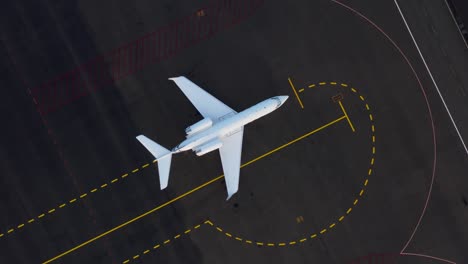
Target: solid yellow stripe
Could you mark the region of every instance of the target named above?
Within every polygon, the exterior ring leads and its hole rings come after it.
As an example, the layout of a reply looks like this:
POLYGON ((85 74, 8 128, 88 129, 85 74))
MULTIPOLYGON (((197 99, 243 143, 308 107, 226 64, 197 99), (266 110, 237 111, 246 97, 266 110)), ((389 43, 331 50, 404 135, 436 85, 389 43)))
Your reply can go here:
MULTIPOLYGON (((132 223, 167 206, 197 191, 223 178, 225 175, 221 175, 183 194, 172 199, 167 202, 160 205, 130 220, 119 225, 103 233, 80 244, 50 259, 41 263, 45 264, 49 263, 62 257, 93 242, 107 235, 132 223)), ((346 118, 345 116, 342 116, 312 131, 268 152, 240 166, 242 168, 276 152, 284 148, 309 136, 346 118)), ((196 228, 200 226, 196 226, 196 228)))
POLYGON ((302 109, 304 108, 303 104, 293 84, 290 78, 288 78, 288 80, 293 91, 302 109))
POLYGON ((342 110, 342 111, 344 114, 353 132, 355 132, 354 126, 353 125, 350 119, 349 118, 349 117, 342 104, 341 101, 338 101, 339 104, 342 110))
POLYGON ((317 132, 342 120, 346 118, 347 117, 343 116, 339 118, 310 132, 287 143, 268 152, 248 162, 241 165, 241 169, 242 168, 255 162, 267 156, 271 155, 271 154, 280 150, 309 136, 317 132))
POLYGON ((62 257, 72 252, 101 238, 109 234, 130 224, 140 219, 169 205, 200 189, 201 189, 212 183, 221 179, 224 175, 215 178, 189 191, 177 197, 146 212, 134 218, 103 233, 77 246, 73 247, 73 248, 62 253, 48 260, 43 262, 43 264, 49 263, 62 257))

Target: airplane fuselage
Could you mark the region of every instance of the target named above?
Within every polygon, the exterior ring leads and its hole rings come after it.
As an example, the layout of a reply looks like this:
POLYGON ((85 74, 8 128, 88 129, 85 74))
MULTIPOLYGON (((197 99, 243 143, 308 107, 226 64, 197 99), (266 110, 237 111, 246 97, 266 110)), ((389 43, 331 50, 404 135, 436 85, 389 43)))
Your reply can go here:
POLYGON ((197 147, 216 139, 228 136, 237 132, 245 125, 251 122, 272 112, 281 106, 286 99, 282 96, 276 96, 263 101, 238 113, 227 114, 224 118, 220 118, 221 120, 214 123, 213 126, 192 135, 171 150, 172 153, 176 153, 197 148, 197 147))

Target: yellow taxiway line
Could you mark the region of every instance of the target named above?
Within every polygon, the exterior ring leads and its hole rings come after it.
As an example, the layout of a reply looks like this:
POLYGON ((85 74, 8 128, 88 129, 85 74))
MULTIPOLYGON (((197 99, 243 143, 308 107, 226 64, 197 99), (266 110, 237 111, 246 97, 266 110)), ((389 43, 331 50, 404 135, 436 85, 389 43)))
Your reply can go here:
POLYGON ((291 78, 288 78, 288 80, 293 91, 302 109, 304 109, 303 103, 302 102, 292 82, 291 78))
POLYGON ((340 105, 341 109, 345 116, 348 122, 349 126, 350 126, 352 131, 355 132, 354 126, 353 125, 350 119, 349 118, 349 117, 341 102, 342 101, 338 101, 339 105, 340 105))
MULTIPOLYGON (((221 175, 209 181, 204 183, 193 189, 168 201, 140 215, 117 226, 80 244, 46 261, 42 262, 44 264, 50 263, 95 241, 138 220, 163 208, 193 193, 219 180, 225 176, 221 175)), ((266 153, 252 160, 245 163, 240 166, 242 168, 253 163, 274 153, 286 147, 303 139, 328 127, 346 118, 346 116, 342 116, 326 124, 303 135, 266 153)))

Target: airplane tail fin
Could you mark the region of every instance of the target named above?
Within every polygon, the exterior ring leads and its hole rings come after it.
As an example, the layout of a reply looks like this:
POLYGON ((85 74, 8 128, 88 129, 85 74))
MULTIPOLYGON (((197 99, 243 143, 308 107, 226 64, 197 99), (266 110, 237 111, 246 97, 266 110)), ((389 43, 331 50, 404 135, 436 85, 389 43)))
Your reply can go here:
POLYGON ((171 160, 172 156, 172 152, 153 141, 143 135, 140 135, 136 137, 139 142, 143 144, 148 151, 150 151, 153 156, 157 159, 158 165, 158 169, 160 182, 160 186, 161 190, 166 188, 168 184, 171 160))

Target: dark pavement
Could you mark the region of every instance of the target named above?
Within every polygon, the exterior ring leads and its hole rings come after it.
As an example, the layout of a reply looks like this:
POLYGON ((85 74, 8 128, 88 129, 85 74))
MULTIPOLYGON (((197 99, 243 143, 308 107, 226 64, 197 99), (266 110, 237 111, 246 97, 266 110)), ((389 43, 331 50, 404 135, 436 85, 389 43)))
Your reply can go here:
MULTIPOLYGON (((0 43, 2 103, 1 157, 0 228, 1 263, 158 263, 346 263, 371 254, 385 253, 398 263, 431 263, 425 258, 406 256, 393 257, 407 245, 405 252, 429 255, 461 263, 467 263, 468 160, 440 99, 393 2, 351 1, 347 4, 374 22, 378 28, 347 8, 330 1, 304 1, 291 3, 259 1, 203 1, 187 5, 180 1, 107 1, 89 1, 9 2, 1 11, 0 43), (227 202, 219 155, 215 151, 200 158, 190 152, 174 156, 169 187, 161 192, 153 159, 134 137, 142 133, 164 146, 171 148, 184 139, 184 129, 202 118, 168 77, 184 75, 233 108, 240 111, 270 96, 289 94, 289 100, 277 111, 245 127, 242 162, 246 163, 304 135, 309 135, 242 168, 239 192, 227 202), (433 175, 435 153, 437 163, 431 198, 421 223, 412 237, 425 203, 433 175), (427 95, 435 129, 436 153, 434 149, 431 117, 419 81, 427 95), (123 63, 119 48, 127 53, 134 46, 136 56, 123 63), (151 40, 146 33, 166 32, 151 40), (288 79, 292 81, 299 98, 295 96, 288 79), (347 112, 349 122, 344 116, 340 103, 347 112), (339 104, 333 100, 338 94, 342 99, 339 104)), ((411 1, 400 4, 463 136, 467 138, 467 54, 444 2, 411 1)))

